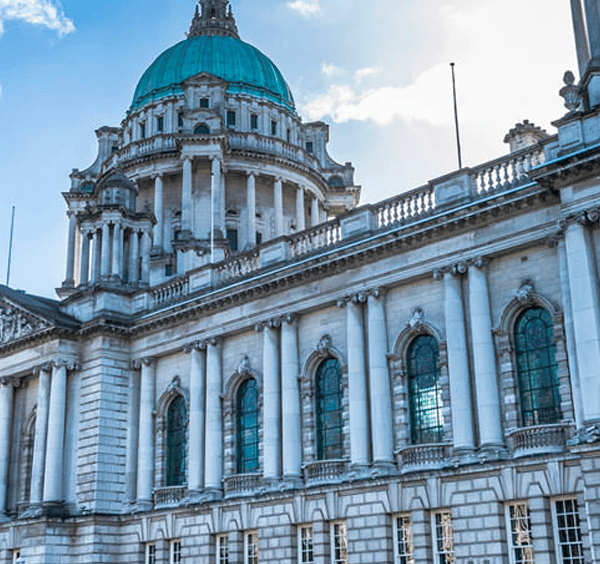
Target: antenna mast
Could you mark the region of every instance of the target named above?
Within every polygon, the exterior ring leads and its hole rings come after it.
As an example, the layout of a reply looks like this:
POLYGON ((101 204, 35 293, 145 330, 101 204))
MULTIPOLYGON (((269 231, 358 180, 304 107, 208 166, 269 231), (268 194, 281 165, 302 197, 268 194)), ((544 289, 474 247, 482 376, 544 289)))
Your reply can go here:
POLYGON ((7 273, 6 282, 6 286, 9 286, 10 282, 10 274, 12 257, 13 237, 14 233, 15 211, 15 206, 12 206, 12 213, 9 244, 8 257, 7 273))
POLYGON ((459 170, 462 169, 462 162, 461 145, 459 127, 458 113, 457 102, 456 85, 455 74, 455 62, 450 63, 452 74, 453 95, 454 105, 454 114, 455 120, 456 138, 457 144, 458 162, 459 170))

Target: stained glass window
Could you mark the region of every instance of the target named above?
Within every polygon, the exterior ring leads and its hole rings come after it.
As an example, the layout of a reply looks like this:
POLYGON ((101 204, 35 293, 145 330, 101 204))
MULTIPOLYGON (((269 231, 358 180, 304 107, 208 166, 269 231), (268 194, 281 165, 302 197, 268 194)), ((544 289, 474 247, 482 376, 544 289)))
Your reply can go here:
POLYGON ((342 371, 340 363, 337 359, 329 359, 322 362, 317 371, 315 383, 316 391, 317 456, 319 460, 336 459, 342 458, 343 454, 342 411, 342 371))
POLYGON ((247 379, 240 386, 237 393, 237 409, 236 413, 237 417, 236 425, 237 437, 237 473, 249 473, 258 471, 259 467, 259 397, 257 385, 255 379, 247 379))
POLYGON ((412 342, 408 350, 408 360, 407 364, 408 372, 409 403, 411 423, 411 439, 413 444, 422 444, 439 442, 443 439, 442 393, 439 378, 438 358, 439 352, 437 341, 432 335, 421 335, 412 342))
POLYGON ((557 377, 557 364, 555 358, 555 346, 553 342, 553 325, 551 317, 547 310, 538 307, 525 310, 518 319, 515 328, 515 343, 517 370, 522 422, 524 426, 555 423, 561 419, 559 385, 557 377))
POLYGON ((186 418, 187 418, 185 401, 183 397, 179 395, 170 402, 167 414, 167 449, 166 486, 179 486, 185 484, 186 464, 186 418))

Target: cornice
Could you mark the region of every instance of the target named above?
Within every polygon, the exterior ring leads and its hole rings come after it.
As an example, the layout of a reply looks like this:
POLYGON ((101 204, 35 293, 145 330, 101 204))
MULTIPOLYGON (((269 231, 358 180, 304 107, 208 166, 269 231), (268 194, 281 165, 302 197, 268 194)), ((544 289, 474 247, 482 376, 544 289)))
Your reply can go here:
POLYGON ((595 146, 567 155, 546 163, 528 172, 529 176, 541 186, 549 190, 557 190, 569 184, 584 180, 597 174, 600 170, 600 144, 595 146))

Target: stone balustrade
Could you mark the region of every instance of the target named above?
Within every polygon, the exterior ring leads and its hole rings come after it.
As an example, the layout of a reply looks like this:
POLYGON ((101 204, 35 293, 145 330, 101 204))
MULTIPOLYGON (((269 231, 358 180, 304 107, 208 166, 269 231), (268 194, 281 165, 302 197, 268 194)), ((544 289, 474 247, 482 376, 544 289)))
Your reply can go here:
POLYGON ((232 497, 246 495, 251 495, 256 493, 260 486, 261 474, 257 473, 247 473, 245 474, 238 474, 227 477, 223 479, 224 491, 226 497, 232 497))
POLYGON ((573 425, 568 424, 557 424, 541 425, 521 428, 510 431, 507 435, 508 446, 513 453, 514 457, 560 452, 564 450, 566 443, 573 434, 573 425))
POLYGON ((215 266, 216 277, 215 278, 217 284, 226 283, 241 278, 259 270, 260 266, 260 256, 258 251, 256 250, 250 252, 238 255, 215 266))
POLYGON ((151 299, 153 307, 160 307, 180 300, 189 294, 189 276, 184 276, 176 279, 172 280, 167 283, 154 288, 150 292, 151 299))
POLYGON ((341 242, 342 236, 339 220, 335 220, 322 224, 291 237, 289 241, 290 247, 291 258, 294 259, 310 254, 314 252, 336 246, 337 244, 341 242))
POLYGON ((155 490, 153 495, 154 507, 165 507, 178 505, 181 501, 187 497, 187 486, 174 486, 172 487, 164 487, 155 490))
POLYGON ((435 197, 433 189, 427 186, 400 195, 382 202, 377 207, 377 223, 379 228, 393 227, 399 225, 406 224, 426 216, 432 215, 435 210, 435 197))
POLYGON ((402 473, 442 468, 450 462, 451 446, 449 443, 433 443, 431 444, 412 445, 396 451, 396 457, 402 473))
POLYGON ((332 460, 324 460, 307 463, 304 467, 304 477, 307 483, 313 485, 319 483, 327 483, 340 481, 341 477, 348 472, 349 465, 349 461, 344 459, 334 459, 332 460))

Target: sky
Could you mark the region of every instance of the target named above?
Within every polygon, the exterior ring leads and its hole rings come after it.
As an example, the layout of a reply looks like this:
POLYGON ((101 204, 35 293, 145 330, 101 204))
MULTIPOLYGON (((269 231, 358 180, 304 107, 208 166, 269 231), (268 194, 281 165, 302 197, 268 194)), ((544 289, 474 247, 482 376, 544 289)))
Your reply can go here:
MULTIPOLYGON (((361 203, 374 202, 420 186, 457 168, 450 63, 455 62, 464 166, 474 166, 509 152, 502 138, 517 122, 528 119, 554 134, 551 122, 566 113, 558 93, 566 69, 577 70, 568 0, 231 0, 241 37, 264 52, 277 64, 290 85, 303 121, 323 120, 330 124, 330 154, 340 162, 352 161, 356 169, 356 183, 363 186, 361 203)), ((5 283, 12 206, 17 207, 10 286, 52 298, 64 277, 67 222, 62 192, 67 191, 72 168, 86 169, 96 157, 95 130, 104 125, 119 126, 131 101, 136 84, 144 71, 159 54, 186 36, 196 0, 0 0, 0 283, 5 283)))

